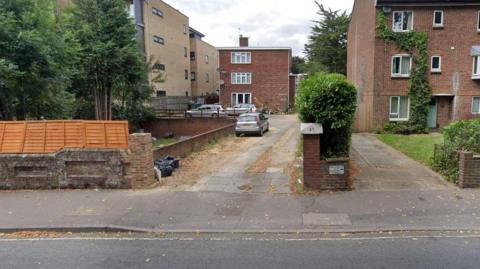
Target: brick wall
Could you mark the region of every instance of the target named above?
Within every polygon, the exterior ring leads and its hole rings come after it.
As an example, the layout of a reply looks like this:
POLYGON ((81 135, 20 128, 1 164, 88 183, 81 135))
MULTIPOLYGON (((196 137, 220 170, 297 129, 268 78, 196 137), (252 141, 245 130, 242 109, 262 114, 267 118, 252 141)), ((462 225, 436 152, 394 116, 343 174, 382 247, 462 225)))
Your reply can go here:
POLYGON ((320 153, 320 135, 303 135, 304 171, 304 185, 308 188, 320 190, 328 190, 337 191, 348 190, 350 189, 349 168, 349 162, 347 159, 327 160, 321 160, 320 153), (330 174, 330 166, 344 166, 344 174, 338 175, 330 174))
POLYGON ((174 134, 175 137, 186 136, 194 136, 214 130, 234 123, 237 121, 234 119, 226 119, 218 118, 220 119, 202 118, 192 118, 190 119, 158 119, 150 122, 146 124, 145 130, 151 133, 153 137, 160 138, 164 136, 165 134, 170 132, 174 134))
POLYGON ((225 105, 231 106, 231 99, 232 93, 251 93, 253 103, 257 106, 279 111, 286 111, 288 107, 290 60, 290 50, 253 50, 245 46, 245 52, 251 52, 251 64, 231 64, 231 54, 232 50, 220 50, 220 68, 227 72, 220 77, 225 82, 220 91, 220 102, 225 105), (248 85, 231 85, 231 72, 252 72, 252 84, 248 85))
POLYGON ((480 155, 476 155, 470 152, 461 151, 459 154, 459 179, 458 183, 461 188, 476 188, 480 187, 480 155))
POLYGON ((66 149, 50 154, 0 154, 0 189, 42 189, 73 188, 77 189, 90 188, 140 188, 148 186, 154 182, 151 138, 150 134, 134 134, 129 136, 129 150, 113 149, 66 149))
POLYGON ((181 157, 185 157, 189 154, 197 150, 211 142, 216 140, 220 138, 234 133, 235 129, 234 128, 235 124, 231 124, 196 136, 195 136, 183 141, 167 146, 161 148, 155 149, 153 155, 155 160, 163 158, 167 156, 181 157))

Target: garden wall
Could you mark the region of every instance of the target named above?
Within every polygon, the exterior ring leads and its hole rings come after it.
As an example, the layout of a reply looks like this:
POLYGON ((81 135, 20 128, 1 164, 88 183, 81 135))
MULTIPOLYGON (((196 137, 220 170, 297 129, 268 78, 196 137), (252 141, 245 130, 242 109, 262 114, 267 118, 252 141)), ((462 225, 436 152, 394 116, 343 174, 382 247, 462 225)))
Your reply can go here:
POLYGON ((231 123, 227 125, 220 128, 209 131, 199 135, 194 136, 186 140, 178 142, 174 144, 155 149, 153 155, 155 160, 163 158, 167 156, 181 157, 185 157, 189 154, 196 150, 197 150, 211 142, 234 133, 235 129, 235 123, 231 123))
POLYGON ((459 154, 459 179, 458 183, 461 188, 476 188, 480 187, 480 155, 476 155, 470 152, 460 151, 459 154))
POLYGON ((71 149, 63 149, 55 153, 39 154, 0 154, 0 189, 44 189, 67 188, 143 188, 154 183, 153 161, 151 139, 150 134, 133 134, 129 136, 129 149, 87 149, 83 148, 71 149))
POLYGON ((173 133, 175 137, 186 136, 194 136, 209 132, 232 124, 236 122, 235 119, 217 118, 219 119, 209 118, 191 118, 189 119, 159 119, 149 122, 145 127, 145 131, 151 133, 153 137, 159 138, 163 137, 167 133, 173 133))

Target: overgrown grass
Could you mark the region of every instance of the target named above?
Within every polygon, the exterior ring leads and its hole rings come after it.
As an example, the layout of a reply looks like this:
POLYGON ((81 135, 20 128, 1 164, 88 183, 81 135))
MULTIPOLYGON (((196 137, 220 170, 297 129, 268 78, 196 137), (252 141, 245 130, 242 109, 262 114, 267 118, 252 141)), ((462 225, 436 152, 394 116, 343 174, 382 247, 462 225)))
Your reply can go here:
POLYGON ((443 135, 436 133, 431 134, 413 135, 378 134, 377 137, 378 139, 387 144, 400 151, 411 158, 426 165, 431 166, 433 165, 434 145, 443 143, 443 135))
POLYGON ((175 143, 178 142, 178 139, 174 138, 161 138, 152 142, 154 147, 158 147, 170 145, 175 143))

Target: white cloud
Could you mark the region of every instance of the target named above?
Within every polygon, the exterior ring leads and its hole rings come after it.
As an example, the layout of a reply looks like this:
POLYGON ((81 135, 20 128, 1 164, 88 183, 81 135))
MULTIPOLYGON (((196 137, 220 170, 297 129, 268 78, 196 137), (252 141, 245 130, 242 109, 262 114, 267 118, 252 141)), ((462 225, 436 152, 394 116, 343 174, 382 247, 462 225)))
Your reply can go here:
MULTIPOLYGON (((301 54, 308 39, 313 20, 320 20, 317 14, 318 8, 313 0, 187 0, 165 0, 169 4, 178 9, 190 18, 190 26, 205 34, 205 40, 215 46, 237 46, 239 33, 249 37, 251 46, 285 46, 292 47, 295 55, 301 54)), ((318 0, 322 5, 336 10, 341 9, 352 10, 353 0, 318 0)))

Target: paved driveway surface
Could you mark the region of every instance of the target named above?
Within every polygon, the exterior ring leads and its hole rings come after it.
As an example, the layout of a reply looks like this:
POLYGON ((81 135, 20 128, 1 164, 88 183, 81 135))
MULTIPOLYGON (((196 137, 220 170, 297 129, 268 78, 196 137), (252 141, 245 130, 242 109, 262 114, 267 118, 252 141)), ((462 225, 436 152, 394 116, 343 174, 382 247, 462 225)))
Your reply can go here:
POLYGON ((204 191, 239 193, 245 192, 254 193, 290 193, 288 169, 294 160, 295 156, 296 147, 299 135, 299 123, 297 115, 292 115, 280 116, 272 115, 269 117, 270 125, 270 131, 266 133, 263 137, 243 137, 239 139, 247 139, 249 143, 242 144, 243 148, 239 148, 234 156, 225 156, 231 160, 214 172, 201 178, 197 184, 188 189, 190 191, 204 191))
POLYGON ((352 144, 351 154, 359 170, 354 183, 355 189, 360 190, 431 190, 436 189, 440 190, 445 189, 452 188, 452 186, 444 181, 440 176, 423 165, 411 159, 378 140, 373 134, 354 134, 352 144))

